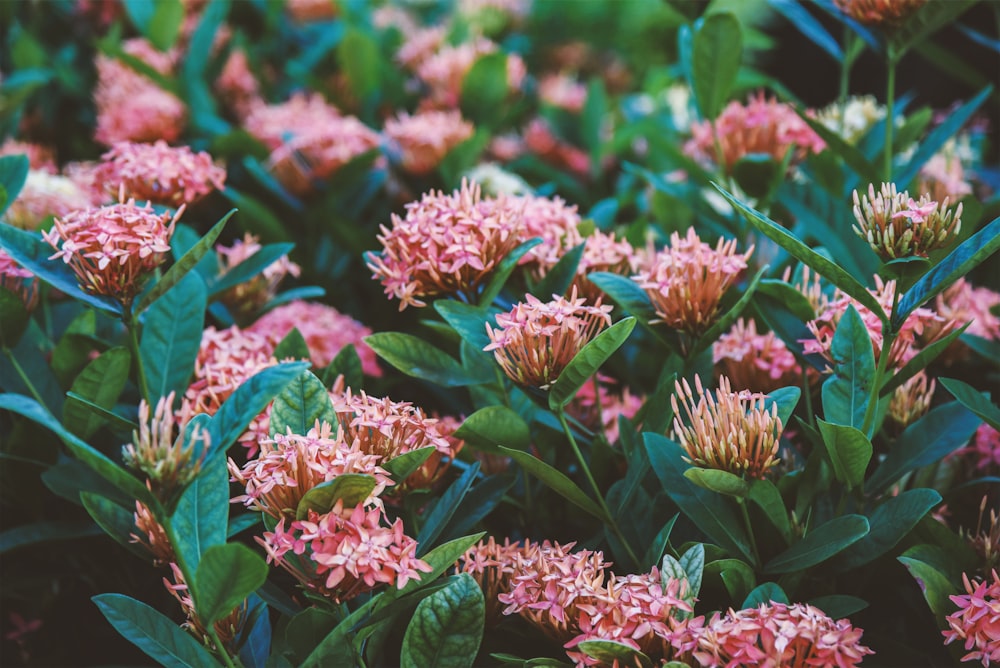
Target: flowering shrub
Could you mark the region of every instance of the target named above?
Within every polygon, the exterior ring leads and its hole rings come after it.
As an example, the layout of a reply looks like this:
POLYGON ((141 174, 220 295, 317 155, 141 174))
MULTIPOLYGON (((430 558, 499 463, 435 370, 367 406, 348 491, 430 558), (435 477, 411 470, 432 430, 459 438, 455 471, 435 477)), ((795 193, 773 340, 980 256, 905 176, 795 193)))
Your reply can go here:
POLYGON ((57 0, 5 4, 0 45, 0 482, 0 665, 365 666, 577 666, 698 667, 994 664, 1000 662, 1000 263, 995 21, 988 3, 974 0, 654 1, 462 0, 454 3, 326 0, 57 0), (808 61, 808 82, 787 64, 808 61))

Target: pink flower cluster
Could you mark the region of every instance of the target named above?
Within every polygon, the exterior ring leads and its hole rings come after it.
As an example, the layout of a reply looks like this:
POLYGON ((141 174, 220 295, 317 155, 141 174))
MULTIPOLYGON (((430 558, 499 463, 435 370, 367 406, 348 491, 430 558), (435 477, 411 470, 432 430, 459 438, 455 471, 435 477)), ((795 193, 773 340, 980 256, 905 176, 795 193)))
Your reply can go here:
POLYGON ((4 215, 4 221, 20 229, 35 230, 44 225, 49 217, 63 217, 76 210, 89 208, 99 203, 89 190, 83 187, 67 176, 60 175, 52 171, 31 169, 21 190, 4 215))
POLYGON ((384 127, 385 136, 398 147, 400 154, 400 163, 404 171, 417 175, 425 175, 434 170, 452 149, 471 137, 474 131, 472 124, 464 120, 459 111, 427 111, 413 115, 404 112, 392 119, 387 120, 384 127))
MULTIPOLYGON (((485 55, 497 52, 499 46, 485 38, 479 38, 457 45, 447 45, 439 46, 437 52, 423 58, 416 67, 417 75, 430 88, 430 96, 424 100, 424 105, 433 108, 456 108, 459 102, 462 85, 466 76, 478 59, 485 55)), ((508 54, 506 62, 507 83, 510 90, 515 91, 519 89, 526 74, 526 67, 522 59, 515 54, 508 54)))
POLYGON ((969 445, 954 452, 955 455, 962 455, 974 462, 975 467, 979 472, 986 473, 992 470, 1000 472, 1000 433, 990 425, 984 423, 978 427, 969 445))
POLYGON ((820 153, 825 147, 825 143, 802 119, 791 106, 766 97, 762 92, 751 97, 745 105, 732 100, 714 121, 704 121, 691 126, 692 138, 684 147, 685 152, 696 159, 720 165, 728 174, 742 157, 752 154, 768 154, 776 161, 781 162, 788 151, 792 150, 793 162, 800 162, 810 153, 820 153))
POLYGON ((514 203, 503 198, 482 197, 480 186, 463 180, 461 189, 447 195, 439 191, 425 194, 420 201, 407 204, 404 218, 392 213, 392 230, 382 226, 378 239, 384 248, 381 253, 368 255, 368 267, 384 286, 386 295, 400 299, 400 311, 409 306, 424 306, 423 297, 458 293, 471 298, 492 270, 517 244, 522 221, 521 211, 514 203))
MULTIPOLYGON (((295 277, 300 275, 300 267, 285 255, 270 264, 254 277, 230 288, 221 295, 220 299, 237 314, 248 314, 257 312, 275 297, 280 282, 288 275, 295 277)), ((234 241, 232 246, 217 246, 215 250, 219 264, 221 277, 261 250, 262 247, 256 236, 247 232, 242 240, 238 239, 234 241)), ((282 324, 288 323, 287 331, 283 333, 275 333, 275 338, 280 341, 291 328, 297 324, 297 317, 304 314, 301 307, 294 309, 293 318, 279 318, 282 324)))
POLYGON ((964 648, 967 652, 962 658, 962 662, 979 660, 985 668, 1000 660, 1000 577, 995 569, 991 574, 992 582, 987 578, 980 580, 972 580, 963 572, 963 578, 966 594, 950 596, 951 601, 958 607, 957 611, 948 616, 946 620, 950 628, 942 632, 946 639, 944 644, 949 644, 956 640, 964 640, 964 648))
POLYGON ((156 214, 148 202, 142 209, 130 201, 103 207, 74 211, 61 218, 56 218, 53 227, 41 235, 57 251, 49 259, 62 259, 75 273, 82 289, 90 293, 113 298, 128 306, 141 289, 145 277, 166 259, 175 223, 183 208, 172 217, 170 213, 156 214))
POLYGON ((174 207, 192 203, 216 189, 223 189, 226 173, 224 169, 213 164, 211 156, 205 152, 194 153, 188 146, 170 147, 165 141, 159 140, 152 144, 124 142, 116 143, 111 150, 102 156, 103 163, 96 169, 95 179, 104 185, 107 192, 113 196, 122 188, 128 197, 174 207))
POLYGON ((11 292, 19 297, 27 310, 32 310, 37 303, 38 297, 38 283, 31 271, 23 268, 4 250, 0 248, 0 287, 11 292))
POLYGON ((852 18, 864 24, 872 25, 893 26, 904 20, 928 1, 926 0, 834 0, 836 7, 852 18))
POLYGON ((939 316, 960 326, 967 322, 972 322, 965 332, 992 341, 1000 341, 1000 317, 993 312, 1000 304, 1000 294, 984 287, 975 287, 962 277, 935 299, 935 309, 939 316))
POLYGON ((546 103, 573 113, 580 113, 585 105, 587 94, 587 88, 583 84, 566 74, 549 74, 540 79, 538 85, 538 93, 541 100, 546 103))
POLYGON ((599 375, 599 387, 598 391, 599 401, 595 399, 594 384, 590 382, 584 384, 567 407, 567 411, 589 428, 602 428, 609 443, 613 444, 617 442, 620 435, 619 416, 631 419, 636 415, 644 403, 644 398, 633 394, 628 387, 623 387, 620 393, 611 391, 610 387, 617 381, 599 375))
POLYGON ((781 339, 772 332, 758 334, 755 320, 746 321, 741 317, 729 332, 721 336, 713 345, 713 362, 721 375, 728 377, 735 388, 766 393, 785 386, 799 384, 801 370, 794 356, 781 339))

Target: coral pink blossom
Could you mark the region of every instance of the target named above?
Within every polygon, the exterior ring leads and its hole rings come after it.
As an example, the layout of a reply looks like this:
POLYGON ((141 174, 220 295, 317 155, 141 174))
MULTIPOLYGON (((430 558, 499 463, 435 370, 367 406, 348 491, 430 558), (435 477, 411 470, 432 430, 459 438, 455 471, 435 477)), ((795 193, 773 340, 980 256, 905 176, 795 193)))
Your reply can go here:
POLYGON ((993 341, 1000 340, 1000 318, 993 312, 1000 304, 1000 294, 984 287, 975 287, 964 278, 960 278, 935 299, 935 309, 939 316, 960 326, 967 322, 971 323, 966 333, 993 341))
POLYGON ((205 152, 194 153, 187 147, 170 147, 161 139, 152 144, 118 142, 102 158, 103 162, 96 170, 95 179, 103 184, 107 192, 113 196, 123 187, 126 196, 174 207, 184 204, 191 204, 212 191, 223 187, 226 176, 225 170, 213 164, 211 156, 205 152))
MULTIPOLYGON (((280 282, 288 275, 298 277, 301 271, 299 266, 288 259, 287 255, 283 255, 266 267, 257 275, 228 289, 219 298, 237 314, 246 314, 255 313, 275 297, 280 282)), ((217 246, 215 250, 219 263, 221 277, 261 250, 262 246, 254 235, 247 232, 242 240, 236 239, 231 247, 217 246)), ((288 331, 280 334, 275 334, 276 339, 280 341, 288 331)), ((288 330, 295 326, 290 324, 288 330)), ((332 331, 331 336, 337 336, 332 331)))
POLYGON ((0 146, 0 156, 25 154, 29 160, 29 168, 54 174, 58 172, 54 149, 45 145, 22 141, 12 138, 6 138, 0 146))
POLYGON ((38 283, 32 272, 20 266, 7 252, 0 248, 0 287, 11 292, 19 297, 27 310, 33 309, 38 299, 38 283))
POLYGON ((825 149, 825 143, 801 118, 791 106, 766 97, 761 93, 754 96, 744 105, 736 101, 730 102, 716 120, 692 124, 692 138, 684 147, 685 152, 702 161, 718 163, 728 174, 739 159, 751 154, 767 154, 780 163, 791 149, 794 163, 801 161, 810 153, 817 153, 825 149))
POLYGON ((90 293, 113 298, 128 306, 141 289, 145 277, 162 263, 170 249, 170 242, 176 220, 182 210, 172 217, 170 213, 156 214, 149 203, 141 209, 133 200, 115 205, 74 211, 63 217, 55 219, 53 227, 41 236, 57 251, 49 259, 62 259, 75 273, 82 289, 90 293))
POLYGON ((834 0, 836 7, 852 18, 864 24, 873 25, 892 26, 901 22, 925 4, 928 0, 834 0))
POLYGON ((483 592, 486 605, 486 622, 488 627, 494 627, 500 620, 504 606, 499 599, 499 595, 509 593, 511 582, 517 557, 523 557, 537 547, 530 544, 522 547, 519 541, 512 543, 508 537, 501 546, 491 535, 487 540, 482 540, 468 550, 458 562, 456 571, 468 573, 476 580, 483 592))
POLYGON ((946 199, 957 202, 973 192, 972 187, 966 179, 964 169, 960 158, 951 151, 943 151, 936 154, 920 169, 916 191, 922 193, 926 193, 933 201, 942 201, 946 199))
POLYGON ((433 571, 430 565, 416 557, 416 541, 404 534, 401 518, 390 524, 379 506, 366 509, 362 503, 352 508, 344 508, 343 499, 338 499, 333 509, 323 515, 309 510, 307 520, 290 521, 286 518, 279 521, 273 532, 267 532, 261 541, 268 555, 268 561, 277 563, 290 572, 308 589, 329 597, 339 604, 383 584, 401 589, 411 580, 420 580, 420 574, 433 571))
POLYGON ((220 98, 228 109, 240 120, 245 120, 258 106, 264 106, 264 102, 261 96, 259 83, 252 72, 245 50, 235 48, 229 55, 215 83, 220 98))
MULTIPOLYGON (((488 39, 480 37, 473 41, 454 46, 446 45, 442 47, 434 54, 423 59, 417 67, 417 75, 430 87, 431 95, 425 102, 435 108, 454 108, 458 106, 462 85, 466 75, 480 57, 497 52, 499 47, 488 39)), ((507 84, 511 91, 519 89, 526 73, 524 62, 515 54, 507 54, 507 84)))
POLYGON ((834 666, 845 668, 856 666, 868 655, 875 653, 860 643, 863 629, 853 627, 847 619, 835 621, 813 606, 800 603, 789 605, 773 601, 758 607, 736 611, 731 609, 724 615, 716 612, 710 621, 695 633, 698 645, 693 654, 700 665, 733 668, 740 666, 786 666, 790 668, 804 668, 808 666, 834 666))
POLYGON ((403 219, 393 213, 391 230, 383 225, 378 239, 384 248, 380 254, 369 254, 367 263, 375 278, 381 280, 386 295, 400 299, 400 311, 409 306, 425 306, 422 297, 459 293, 471 298, 498 263, 517 245, 522 219, 521 210, 505 198, 483 198, 478 184, 471 184, 463 180, 461 189, 447 195, 439 191, 425 194, 420 201, 408 204, 403 219))
POLYGON ((265 334, 273 340, 281 341, 293 328, 298 328, 309 348, 313 364, 318 367, 326 367, 346 345, 354 345, 361 360, 363 373, 377 378, 382 375, 375 353, 362 339, 371 334, 371 330, 349 316, 342 314, 331 306, 299 300, 294 301, 271 309, 249 327, 249 331, 265 334))
POLYGON ((544 118, 536 118, 530 122, 523 132, 523 143, 526 148, 547 163, 560 169, 566 169, 581 177, 586 177, 590 172, 591 165, 590 156, 584 151, 564 141, 555 134, 550 124, 544 118))
POLYGON ((552 74, 541 78, 538 85, 538 93, 541 100, 548 104, 568 111, 572 113, 578 113, 582 111, 587 97, 587 90, 586 86, 565 74, 552 74))
POLYGON ((720 374, 729 378, 735 388, 767 393, 784 386, 799 384, 801 369, 791 351, 773 332, 758 334, 755 320, 746 321, 741 317, 728 333, 721 336, 713 345, 713 362, 720 374))
POLYGON ((553 301, 543 302, 530 294, 526 295, 526 301, 515 305, 511 312, 496 315, 497 328, 485 324, 491 343, 483 349, 494 352, 495 359, 508 376, 522 386, 549 389, 576 354, 606 327, 611 325, 611 306, 601 305, 600 299, 593 305, 586 305, 584 298, 578 298, 574 288, 569 299, 553 294, 553 301))
POLYGON ((970 444, 964 448, 955 451, 954 455, 962 455, 973 461, 977 470, 982 473, 986 473, 992 470, 1000 472, 1000 433, 990 425, 984 423, 980 425, 974 435, 970 444))
POLYGON ((80 186, 70 178, 45 171, 31 169, 28 173, 24 186, 10 205, 4 217, 5 222, 21 229, 35 230, 44 225, 50 217, 63 217, 75 210, 88 208, 98 203, 91 196, 91 192, 80 186))
POLYGON ((321 126, 332 122, 341 116, 340 112, 334 107, 325 102, 322 96, 317 93, 306 94, 296 93, 283 103, 259 106, 245 119, 245 130, 273 151, 283 145, 288 138, 300 132, 305 128, 321 126))
POLYGON ((396 61, 410 70, 416 70, 429 58, 434 55, 444 42, 447 36, 447 29, 443 26, 435 26, 422 28, 406 33, 406 40, 396 53, 396 61))
POLYGON ((950 596, 951 601, 958 607, 957 611, 948 616, 946 620, 950 628, 942 632, 946 638, 945 645, 957 640, 963 640, 966 653, 962 658, 962 662, 979 660, 983 666, 988 667, 994 662, 1000 662, 1000 577, 994 569, 992 574, 992 583, 988 578, 981 580, 970 580, 967 574, 962 573, 966 594, 950 596))
POLYGON ((463 119, 458 111, 427 111, 412 116, 404 112, 385 122, 384 133, 399 149, 402 169, 412 174, 421 175, 429 173, 435 169, 452 149, 472 136, 474 129, 472 125, 463 119))
POLYGON ((590 382, 584 384, 567 407, 567 411, 589 428, 602 428, 609 443, 613 444, 617 442, 620 435, 619 417, 631 419, 638 413, 644 402, 643 397, 635 395, 626 386, 619 392, 610 390, 616 381, 599 375, 599 402, 594 395, 594 383, 590 382))
POLYGON ((661 322, 693 336, 700 335, 714 322, 722 296, 746 268, 748 259, 753 251, 753 246, 744 254, 736 254, 736 241, 720 239, 714 249, 700 240, 693 228, 689 228, 685 237, 680 237, 675 231, 671 236, 669 246, 658 253, 648 268, 640 271, 633 279, 646 291, 658 316, 650 324, 661 322))

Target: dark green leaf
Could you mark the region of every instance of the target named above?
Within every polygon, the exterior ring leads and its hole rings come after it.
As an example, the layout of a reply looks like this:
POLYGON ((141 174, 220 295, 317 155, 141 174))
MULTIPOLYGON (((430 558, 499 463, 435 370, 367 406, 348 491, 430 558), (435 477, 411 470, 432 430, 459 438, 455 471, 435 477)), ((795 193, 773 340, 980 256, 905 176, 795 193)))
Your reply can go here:
POLYGON ((774 574, 791 573, 804 570, 817 565, 836 555, 868 534, 870 529, 868 519, 860 515, 845 515, 833 519, 814 529, 790 548, 767 563, 764 568, 765 573, 774 574))
POLYGON ((381 465, 392 477, 396 484, 400 484, 423 464, 437 449, 433 446, 426 446, 401 454, 386 462, 382 462, 381 465))
MULTIPOLYGON (((599 77, 593 77, 588 84, 586 101, 581 112, 580 125, 582 144, 589 154, 592 173, 599 174, 601 167, 601 161, 603 144, 602 139, 602 132, 608 113, 608 99, 603 80, 599 77)), ((540 293, 546 296, 550 293, 540 293)))
POLYGON ((562 296, 566 294, 577 274, 577 270, 586 245, 584 242, 567 251, 554 266, 550 268, 532 292, 544 301, 549 299, 553 296, 562 296))
POLYGON ((273 355, 276 359, 283 360, 287 359, 310 360, 311 356, 308 344, 298 328, 294 327, 282 338, 275 348, 273 355))
POLYGON ((783 426, 787 428, 801 395, 801 389, 796 386, 787 386, 771 391, 767 396, 766 401, 766 405, 769 410, 772 402, 778 405, 778 416, 783 426))
POLYGON ((952 344, 972 323, 968 322, 960 328, 954 330, 944 337, 923 348, 915 355, 900 369, 884 382, 879 393, 881 397, 887 396, 926 367, 952 344))
POLYGON ((236 517, 230 518, 227 529, 227 538, 231 538, 250 528, 261 526, 261 514, 257 512, 250 512, 238 515, 236 517))
POLYGON ((443 540, 461 536, 471 530, 500 504, 504 496, 513 485, 515 481, 515 476, 497 476, 488 477, 471 488, 463 500, 461 506, 447 526, 442 535, 443 540))
POLYGON ((955 606, 949 598, 956 593, 954 587, 947 577, 934 567, 916 558, 908 556, 916 548, 912 548, 896 559, 905 566, 911 575, 917 582, 926 601, 934 614, 939 626, 947 626, 944 620, 945 616, 955 611, 955 606))
POLYGON ((995 429, 1000 430, 1000 409, 981 393, 970 385, 959 380, 942 377, 938 379, 941 383, 959 402, 988 424, 995 429))
POLYGON ((934 490, 922 488, 909 490, 893 497, 889 497, 887 501, 876 508, 869 518, 871 530, 869 534, 840 554, 830 565, 835 573, 858 568, 867 564, 891 550, 942 500, 940 494, 934 490))
MULTIPOLYGON (((171 518, 171 522, 177 543, 174 547, 192 573, 196 569, 208 549, 226 542, 229 511, 229 474, 225 457, 217 455, 206 459, 202 469, 181 495, 171 518)), ((201 415, 193 418, 203 429, 207 421, 207 416, 201 415)), ((194 431, 192 427, 185 430, 189 436, 194 431)))
POLYGON ((271 244, 264 246, 234 267, 230 269, 216 280, 210 281, 208 285, 209 296, 214 297, 240 284, 250 280, 261 274, 276 261, 290 253, 295 248, 293 243, 281 243, 279 244, 271 244))
POLYGON ((901 297, 893 324, 895 328, 900 328, 911 312, 945 290, 956 281, 967 274, 1000 248, 1000 218, 996 218, 957 247, 921 278, 901 297))
MULTIPOLYGON (((376 485, 375 478, 371 475, 352 473, 347 473, 336 476, 333 480, 317 485, 309 490, 299 502, 295 511, 296 519, 301 520, 307 519, 308 511, 312 510, 319 514, 328 513, 335 505, 338 500, 343 500, 343 508, 353 508, 362 503, 370 496, 376 485)), ((292 509, 280 509, 285 512, 292 509)))
POLYGON ((625 276, 607 272, 595 272, 587 275, 587 279, 608 295, 628 313, 644 323, 657 319, 657 315, 646 292, 633 280, 625 276))
POLYGON ((756 608, 762 605, 768 605, 774 602, 783 603, 787 605, 789 601, 787 596, 780 586, 772 582, 766 582, 759 585, 751 591, 744 601, 741 607, 742 609, 756 608))
POLYGON ((382 61, 378 44, 372 35, 355 28, 349 28, 337 48, 337 58, 350 86, 350 90, 363 101, 378 91, 382 77, 382 61))
POLYGON ((717 184, 713 184, 723 195, 757 229, 787 251, 794 257, 808 266, 883 319, 887 319, 879 303, 871 293, 850 274, 833 262, 811 249, 784 228, 766 216, 743 203, 717 184))
MULTIPOLYGON (((131 356, 125 347, 116 347, 108 350, 87 365, 74 381, 70 390, 104 409, 109 409, 114 406, 128 379, 131 356)), ((104 422, 104 418, 95 414, 79 402, 70 401, 64 404, 63 421, 67 429, 84 439, 89 438, 104 422)))
POLYGON ((131 540, 130 536, 136 533, 134 505, 131 510, 123 507, 117 503, 96 493, 83 491, 79 493, 80 499, 85 509, 103 531, 118 543, 134 554, 149 562, 151 554, 147 550, 131 540))
POLYGON ((172 620, 148 605, 124 595, 108 593, 91 598, 108 621, 119 633, 149 656, 167 668, 198 668, 215 667, 220 665, 202 645, 172 620))
POLYGON ((363 382, 363 372, 362 363, 354 344, 348 344, 341 349, 330 363, 322 372, 322 382, 327 387, 332 387, 338 376, 343 375, 345 387, 356 391, 362 388, 363 382))
POLYGON ((522 243, 514 249, 500 261, 490 278, 479 299, 480 307, 486 307, 492 304, 501 291, 522 257, 536 246, 542 243, 541 238, 535 237, 522 243))
POLYGON ((597 372, 600 367, 627 339, 636 324, 635 317, 627 317, 602 332, 579 351, 560 374, 551 387, 549 395, 549 406, 555 412, 561 411, 587 381, 597 372))
POLYGON ((0 186, 5 197, 0 200, 0 216, 4 213, 8 207, 18 196, 25 183, 30 167, 30 163, 27 155, 22 154, 0 156, 0 186))
POLYGON ((857 487, 864 479, 865 472, 873 454, 873 448, 871 442, 860 430, 850 426, 829 423, 821 419, 817 419, 819 430, 833 466, 834 474, 838 481, 843 482, 849 490, 857 487))
POLYGON ((140 356, 145 372, 150 401, 155 402, 161 397, 166 397, 172 392, 182 394, 188 386, 200 346, 204 325, 204 315, 207 305, 204 285, 197 273, 191 272, 183 277, 155 303, 145 314, 139 349, 140 356))
POLYGON ((214 243, 221 233, 229 219, 236 213, 237 209, 232 209, 224 216, 192 247, 166 271, 160 279, 149 291, 144 294, 134 309, 135 314, 140 314, 154 302, 165 294, 176 285, 192 270, 213 247, 214 243))
POLYGON ((139 428, 136 423, 121 416, 111 410, 102 407, 74 392, 70 391, 67 394, 67 403, 76 403, 84 410, 89 411, 100 418, 102 421, 110 423, 115 428, 121 431, 130 432, 139 428))
POLYGON ((868 603, 864 600, 855 596, 833 594, 810 599, 808 603, 820 609, 833 619, 837 620, 847 617, 868 607, 868 603))
POLYGON ((484 537, 485 532, 479 532, 473 535, 466 536, 442 543, 423 556, 422 560, 433 568, 429 573, 420 573, 420 580, 411 580, 401 589, 395 591, 393 595, 398 597, 415 591, 433 582, 441 575, 454 566, 457 561, 474 545, 484 537))
POLYGON ((417 544, 417 555, 422 556, 441 534, 457 510, 479 472, 480 464, 476 462, 467 468, 459 478, 455 480, 441 496, 426 518, 424 524, 416 538, 417 544))
POLYGON ((740 23, 736 16, 726 11, 708 15, 695 31, 692 44, 692 86, 696 102, 703 118, 714 119, 722 109, 735 82, 742 58, 742 35, 740 23))
POLYGON ((889 32, 889 42, 893 50, 901 57, 907 50, 923 41, 928 35, 953 22, 970 7, 975 4, 976 0, 950 0, 942 3, 936 2, 926 3, 915 12, 907 17, 899 28, 889 32))
POLYGON ((485 619, 485 601, 480 587, 468 572, 452 577, 448 585, 421 601, 408 625, 404 636, 401 655, 401 665, 408 668, 470 668, 473 664, 483 635, 485 619))
POLYGON ((460 102, 459 102, 463 117, 469 119, 478 126, 495 126, 501 119, 509 89, 507 67, 507 55, 501 51, 479 57, 462 80, 460 102))
POLYGON ((477 350, 481 351, 490 344, 485 325, 486 322, 492 322, 493 311, 477 306, 467 304, 453 300, 436 300, 433 307, 457 333, 467 342, 477 350))
POLYGON ((27 524, 4 530, 0 534, 0 555, 19 548, 50 542, 65 540, 76 540, 102 534, 102 528, 88 521, 44 521, 27 524))
POLYGON ((275 398, 271 409, 270 424, 270 434, 284 434, 290 429, 292 434, 305 435, 319 423, 325 423, 331 425, 337 425, 337 418, 327 388, 319 378, 309 371, 303 371, 298 377, 287 385, 275 398))
POLYGON ((684 471, 684 476, 689 480, 703 489, 740 499, 745 498, 749 492, 749 483, 735 474, 722 470, 702 468, 692 466, 684 471))
POLYGON ((596 639, 579 642, 574 649, 598 661, 600 665, 620 665, 637 666, 641 668, 650 668, 654 665, 650 658, 642 652, 624 643, 611 640, 596 639))
MULTIPOLYGON (((241 219, 245 227, 266 242, 288 241, 291 237, 283 222, 271 211, 269 207, 257 199, 245 193, 227 187, 222 190, 222 195, 232 203, 241 213, 241 219)), ((187 61, 191 61, 190 55, 187 61)))
POLYGON ((706 564, 706 577, 719 576, 731 600, 744 600, 756 585, 756 578, 753 570, 749 565, 738 559, 722 559, 706 564))
POLYGON ((195 574, 194 598, 199 619, 206 624, 210 624, 226 616, 265 582, 269 568, 260 556, 245 546, 237 543, 212 546, 204 554, 195 574))
POLYGON ((393 366, 407 375, 447 387, 452 387, 478 384, 492 380, 492 377, 478 377, 471 374, 454 358, 434 346, 415 336, 409 334, 393 332, 382 332, 366 336, 364 341, 381 357, 393 366))
POLYGON ((787 510, 778 488, 771 482, 767 480, 755 480, 750 483, 749 499, 763 510, 771 522, 778 530, 787 544, 792 542, 792 533, 787 510))
POLYGON ((502 447, 498 447, 501 453, 508 456, 521 465, 525 472, 535 476, 547 486, 558 494, 586 512, 603 521, 608 519, 599 505, 588 497, 580 488, 561 472, 530 454, 519 450, 502 447))
POLYGON ((17 344, 28 325, 30 320, 30 315, 21 296, 5 287, 0 286, 0 347, 12 348, 17 344))
POLYGON ((853 305, 849 305, 837 326, 831 345, 831 356, 834 362, 834 374, 823 383, 822 392, 824 414, 828 422, 858 428, 862 426, 875 372, 875 362, 871 339, 860 315, 853 305))
POLYGON ((517 413, 502 405, 484 407, 466 418, 454 436, 465 441, 474 448, 493 453, 498 453, 498 445, 525 451, 530 444, 531 440, 529 427, 517 413))

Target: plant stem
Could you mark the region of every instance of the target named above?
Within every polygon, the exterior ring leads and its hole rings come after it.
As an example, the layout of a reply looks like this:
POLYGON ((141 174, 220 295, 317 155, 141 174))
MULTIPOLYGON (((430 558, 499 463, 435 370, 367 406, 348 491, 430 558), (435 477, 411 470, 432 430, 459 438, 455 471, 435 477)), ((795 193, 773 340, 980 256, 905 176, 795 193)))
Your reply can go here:
POLYGON ((126 306, 123 310, 122 321, 128 333, 130 348, 137 372, 137 380, 142 398, 148 403, 150 403, 150 398, 148 385, 140 353, 137 324, 131 312, 131 308, 126 306))
POLYGON ((891 349, 898 334, 893 326, 897 311, 900 294, 899 286, 897 282, 893 294, 893 302, 888 319, 882 322, 883 333, 888 328, 888 333, 884 335, 877 366, 873 378, 861 431, 870 439, 873 437, 872 430, 876 410, 879 400, 879 394, 885 372, 887 367, 891 349))
POLYGON ((888 45, 887 50, 886 119, 884 158, 884 181, 888 183, 892 181, 893 142, 894 124, 895 89, 896 67, 898 59, 892 47, 888 45))
POLYGON ((45 402, 17 360, 10 348, 5 346, 3 350, 20 378, 27 388, 33 398, 43 407, 47 409, 45 402))
POLYGON ((746 505, 745 499, 739 499, 738 502, 751 547, 753 557, 756 565, 761 565, 760 558, 753 530, 746 505))
POLYGON ((559 410, 556 414, 573 450, 574 454, 595 494, 597 501, 605 516, 606 523, 624 547, 629 556, 636 565, 642 565, 631 546, 618 527, 609 510, 588 465, 579 448, 565 417, 564 411, 559 410))

